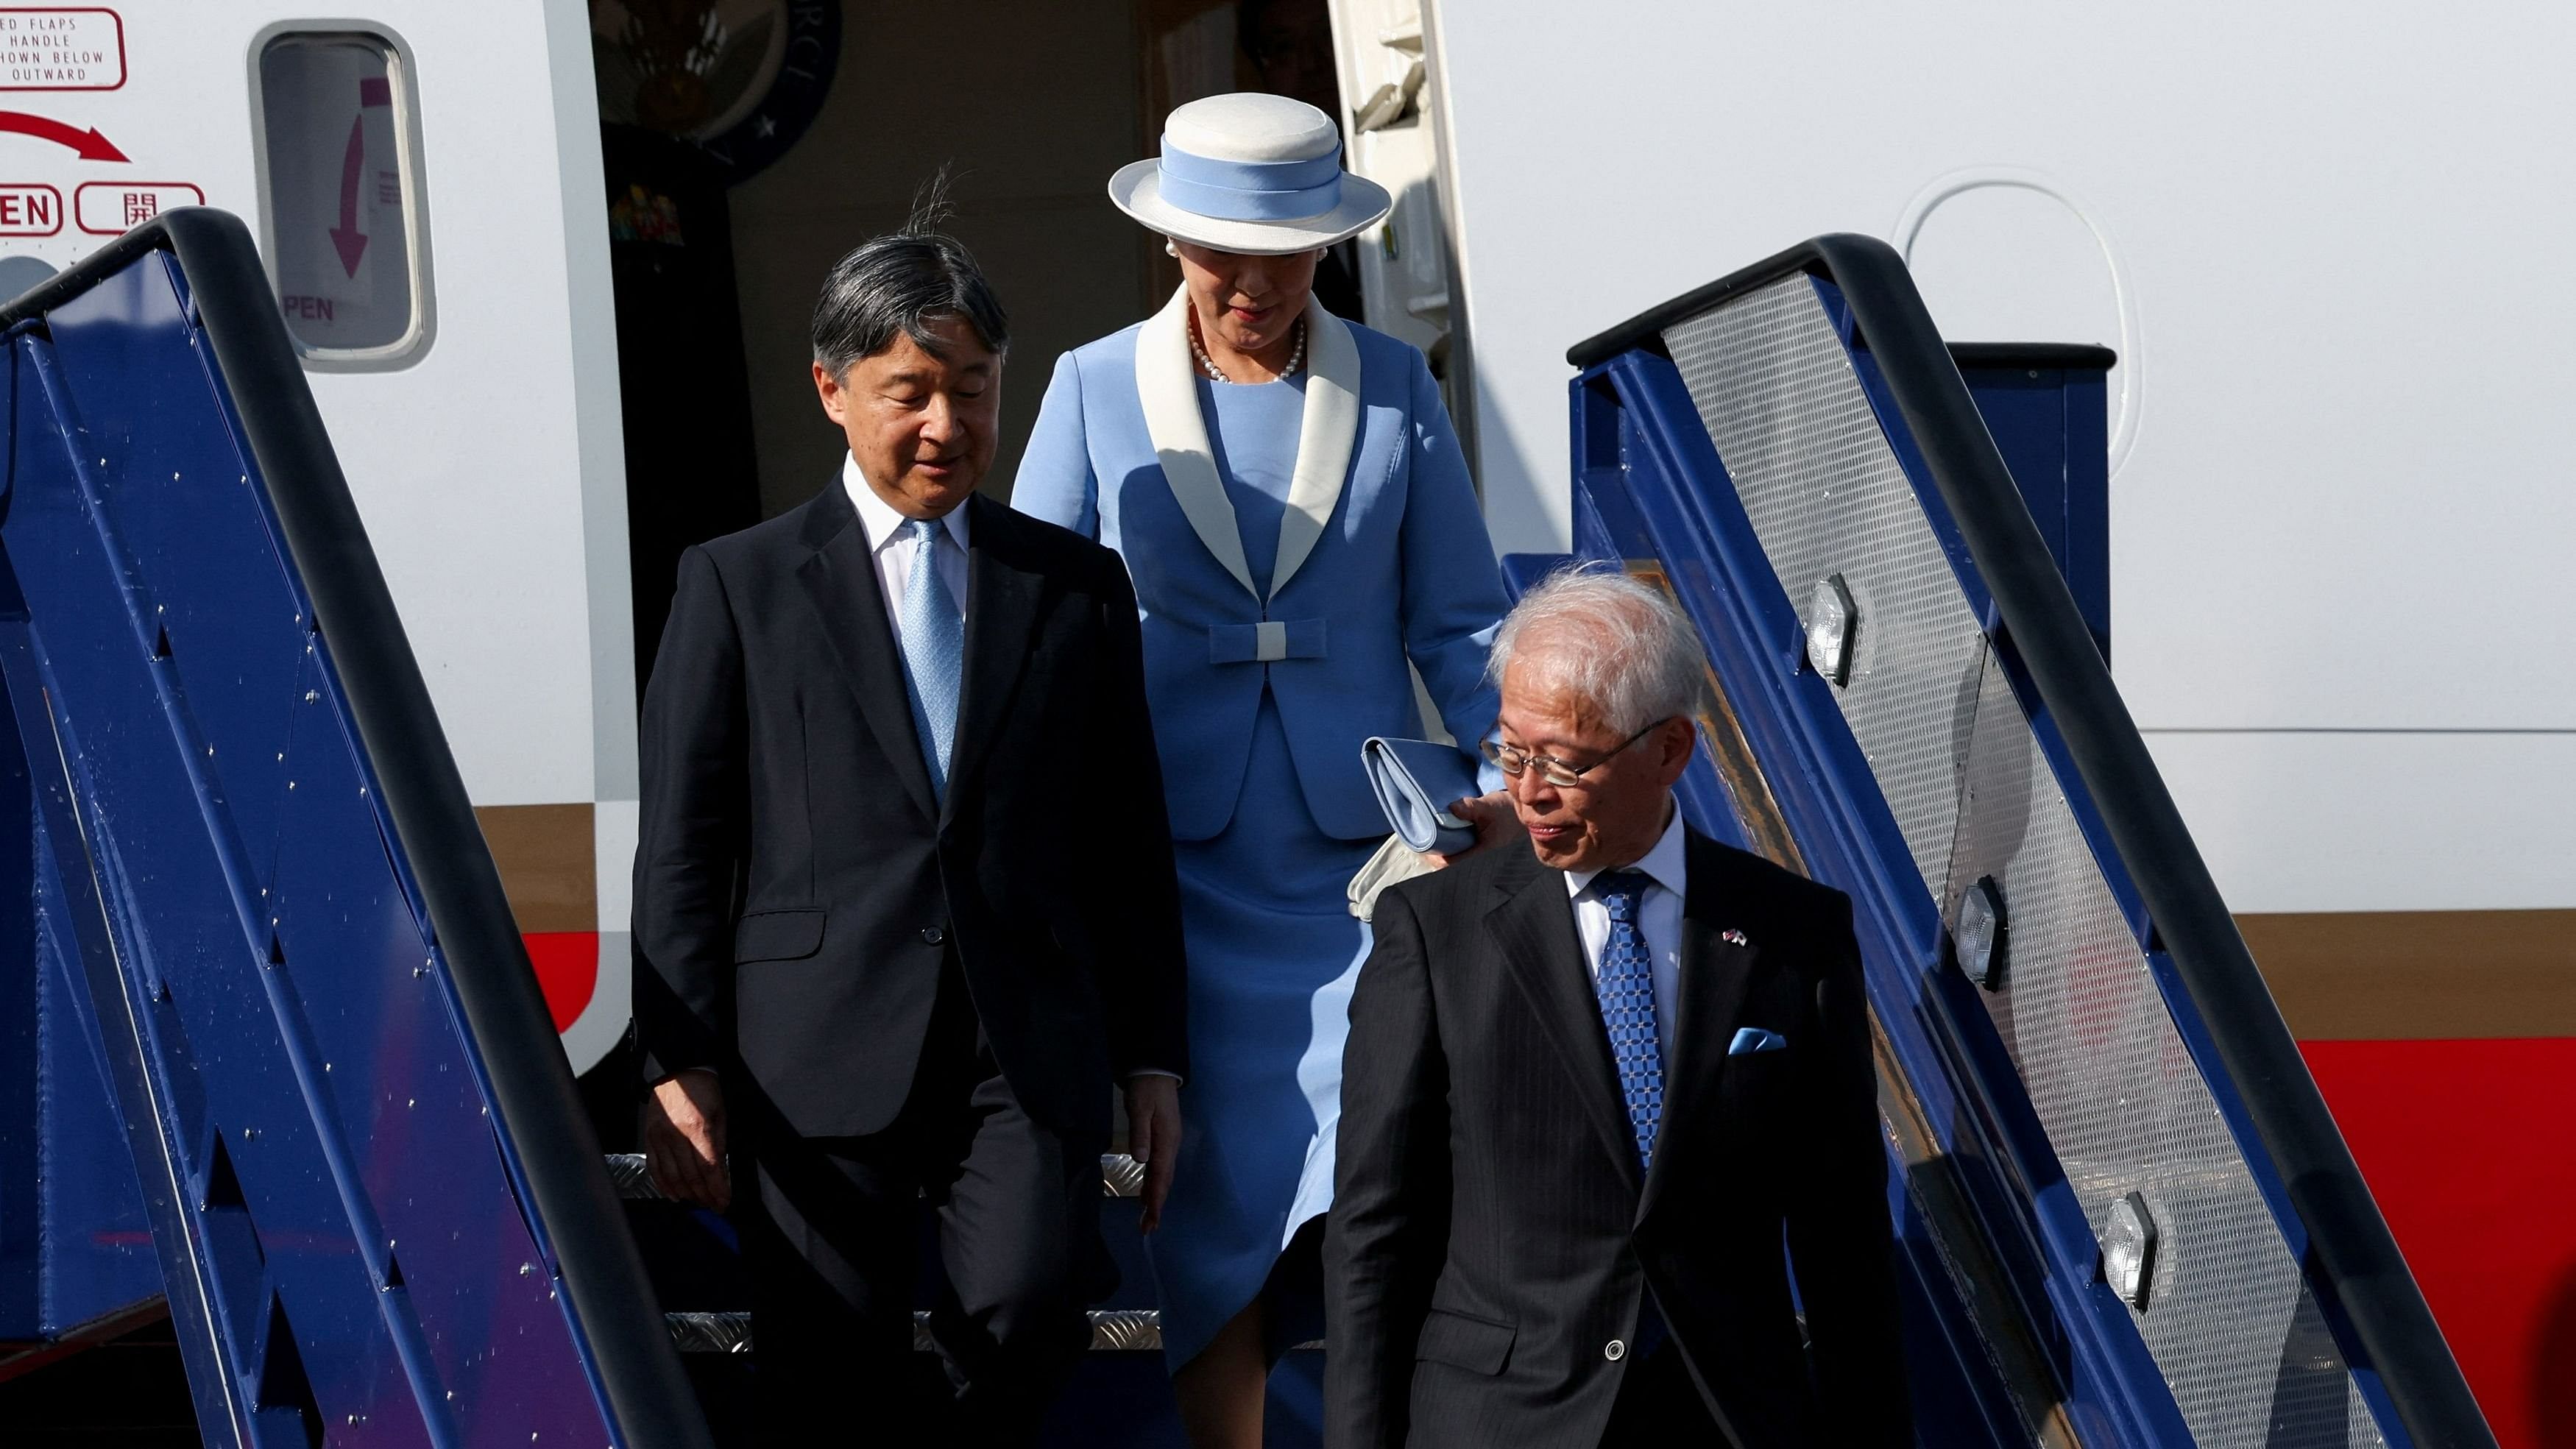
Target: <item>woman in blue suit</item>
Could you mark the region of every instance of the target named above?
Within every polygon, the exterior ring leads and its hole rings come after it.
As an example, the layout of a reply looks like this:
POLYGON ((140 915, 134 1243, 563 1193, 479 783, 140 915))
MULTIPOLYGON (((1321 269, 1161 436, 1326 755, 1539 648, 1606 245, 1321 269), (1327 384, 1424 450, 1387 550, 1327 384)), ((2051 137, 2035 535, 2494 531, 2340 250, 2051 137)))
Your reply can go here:
POLYGON ((1266 1369, 1283 1343, 1313 1333, 1292 1284, 1315 1271, 1281 1257, 1313 1253, 1311 1224, 1329 1206, 1346 1008, 1366 929, 1348 912, 1344 888, 1388 834, 1359 760, 1364 738, 1422 733, 1410 667, 1470 761, 1498 706, 1482 680, 1488 643, 1507 602, 1468 474, 1423 355, 1407 344, 1327 313, 1310 295, 1321 250, 1382 220, 1391 203, 1383 188, 1341 170, 1338 128, 1317 108, 1278 96, 1237 93, 1189 103, 1169 115, 1159 156, 1121 169, 1109 189, 1123 211, 1170 239, 1185 285, 1155 317, 1067 353, 1058 363, 1015 483, 1013 506, 1098 539, 1123 554, 1139 595, 1151 707, 1183 887, 1193 1076, 1182 1088, 1185 1132, 1163 1222, 1148 1242, 1161 1294, 1163 1339, 1187 1429, 1200 1449, 1259 1444, 1266 1369))

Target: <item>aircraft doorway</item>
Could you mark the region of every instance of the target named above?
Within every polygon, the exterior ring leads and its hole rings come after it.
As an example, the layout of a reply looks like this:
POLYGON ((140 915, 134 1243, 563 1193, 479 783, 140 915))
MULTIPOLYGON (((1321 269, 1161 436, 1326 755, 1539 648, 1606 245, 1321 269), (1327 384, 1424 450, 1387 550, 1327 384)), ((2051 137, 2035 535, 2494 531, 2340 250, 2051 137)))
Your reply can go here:
MULTIPOLYGON (((616 294, 635 595, 638 688, 647 676, 683 548, 802 504, 835 475, 843 445, 819 414, 808 375, 808 318, 821 276, 856 241, 902 226, 922 185, 945 167, 956 212, 946 225, 975 251, 1012 315, 1013 349, 1003 382, 1004 431, 987 489, 1005 496, 1056 356, 1144 317, 1178 280, 1159 244, 1106 202, 1105 178, 1154 146, 1162 114, 1182 101, 1233 89, 1278 89, 1339 113, 1325 0, 1113 0, 1076 6, 1029 0, 962 6, 903 6, 852 0, 591 0, 616 294)), ((1327 304, 1358 313, 1347 265, 1326 269, 1327 304)))

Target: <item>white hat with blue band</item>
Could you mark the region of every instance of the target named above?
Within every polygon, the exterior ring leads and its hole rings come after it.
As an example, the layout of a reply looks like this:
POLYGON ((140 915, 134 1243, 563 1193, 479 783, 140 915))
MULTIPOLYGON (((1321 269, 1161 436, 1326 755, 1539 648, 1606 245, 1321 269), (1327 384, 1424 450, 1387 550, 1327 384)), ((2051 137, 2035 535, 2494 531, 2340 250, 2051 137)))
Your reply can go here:
POLYGON ((1342 170, 1340 132, 1330 117, 1313 106, 1284 96, 1248 92, 1212 96, 1182 105, 1169 113, 1158 156, 1123 166, 1109 182, 1109 196, 1120 209, 1155 232, 1225 252, 1253 255, 1284 255, 1313 250, 1351 237, 1387 216, 1393 201, 1382 185, 1342 170))

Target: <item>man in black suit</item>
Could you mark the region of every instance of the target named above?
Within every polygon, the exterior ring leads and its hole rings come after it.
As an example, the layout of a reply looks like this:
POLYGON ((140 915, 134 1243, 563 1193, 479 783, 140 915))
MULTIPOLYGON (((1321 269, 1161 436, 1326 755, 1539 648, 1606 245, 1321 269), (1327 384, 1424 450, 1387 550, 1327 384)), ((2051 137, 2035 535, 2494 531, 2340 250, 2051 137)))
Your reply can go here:
POLYGON ((1502 693, 1497 742, 1488 744, 1530 843, 1502 843, 1387 891, 1374 910, 1375 943, 1350 1004, 1335 1203, 1328 1225, 1327 1443, 1335 1449, 1423 1446, 1723 1445, 1752 1449, 1911 1445, 1863 982, 1847 897, 1690 831, 1670 792, 1691 758, 1705 669, 1686 619, 1657 591, 1611 571, 1561 573, 1529 593, 1500 626, 1491 662, 1502 693), (1807 1340, 1791 1304, 1791 1261, 1807 1340))
POLYGON ((642 715, 642 832, 636 867, 637 1023, 651 1091, 644 1131, 653 1176, 672 1197, 724 1209, 742 1167, 764 1442, 805 1445, 866 1432, 1022 1444, 1089 1339, 1084 1307, 1115 1284, 1096 1218, 1114 1080, 1124 1084, 1151 1224, 1180 1144, 1176 1075, 1186 1070, 1178 895, 1143 687, 1137 604, 1115 553, 972 494, 992 457, 1007 322, 969 254, 947 237, 913 231, 864 244, 834 268, 814 314, 815 383, 850 447, 843 471, 808 505, 687 552, 642 715), (934 1207, 945 1283, 930 1321, 955 1397, 936 1430, 908 1418, 918 1210, 934 1207))

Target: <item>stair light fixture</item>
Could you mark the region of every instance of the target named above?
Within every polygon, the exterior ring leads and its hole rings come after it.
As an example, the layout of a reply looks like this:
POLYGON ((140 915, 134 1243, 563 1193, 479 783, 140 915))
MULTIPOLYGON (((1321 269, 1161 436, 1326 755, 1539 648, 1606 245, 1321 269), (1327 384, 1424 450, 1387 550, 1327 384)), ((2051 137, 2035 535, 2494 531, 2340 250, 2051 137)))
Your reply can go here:
POLYGON ((1805 636, 1808 659, 1814 669, 1838 688, 1848 685, 1858 626, 1857 610, 1843 575, 1838 572, 1817 581, 1811 593, 1805 636))
POLYGON ((2009 950, 2009 923, 2002 891, 1992 875, 1981 876, 1961 898, 1953 931, 1954 948, 1960 969, 1988 992, 2000 991, 2005 984, 2009 950))
POLYGON ((2157 1225, 2142 1195, 2134 1190, 2112 1204, 2101 1244, 2103 1279, 2133 1309, 2144 1312, 2148 1305, 2159 1239, 2157 1225))

